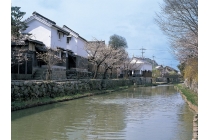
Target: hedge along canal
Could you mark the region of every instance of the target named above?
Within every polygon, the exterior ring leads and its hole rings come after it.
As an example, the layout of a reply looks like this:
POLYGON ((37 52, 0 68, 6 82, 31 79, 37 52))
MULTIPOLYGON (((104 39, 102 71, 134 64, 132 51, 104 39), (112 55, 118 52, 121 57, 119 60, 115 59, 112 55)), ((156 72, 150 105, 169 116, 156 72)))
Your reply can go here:
POLYGON ((107 79, 103 80, 99 79, 93 80, 94 79, 90 79, 86 80, 82 80, 74 81, 69 80, 57 81, 12 81, 11 84, 11 110, 13 111, 32 107, 59 102, 71 100, 98 94, 102 94, 119 90, 124 89, 130 86, 134 85, 134 83, 138 83, 138 79, 107 79))

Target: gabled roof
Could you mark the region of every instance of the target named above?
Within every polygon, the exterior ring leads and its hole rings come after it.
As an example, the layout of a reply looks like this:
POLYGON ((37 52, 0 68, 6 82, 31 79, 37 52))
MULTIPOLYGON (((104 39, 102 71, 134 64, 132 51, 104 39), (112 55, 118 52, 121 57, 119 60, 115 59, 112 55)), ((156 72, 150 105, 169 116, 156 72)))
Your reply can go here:
POLYGON ((44 19, 53 24, 57 24, 55 22, 43 16, 35 11, 31 14, 34 15, 38 16, 44 19))
POLYGON ((132 60, 132 62, 135 58, 136 60, 135 64, 136 63, 141 63, 153 65, 151 63, 141 58, 137 57, 133 57, 132 60))
POLYGON ((79 34, 71 29, 65 25, 63 25, 63 28, 66 28, 72 32, 79 36, 79 34))
POLYGON ((178 72, 178 71, 171 67, 167 66, 165 66, 165 68, 170 70, 173 71, 178 72))
POLYGON ((72 34, 74 34, 86 42, 89 42, 87 40, 82 37, 76 32, 65 25, 63 25, 63 28, 66 28, 68 32, 69 31, 74 33, 72 34))
POLYGON ((80 36, 79 36, 81 39, 87 42, 89 42, 87 40, 80 36))
POLYGON ((158 69, 163 69, 163 66, 161 65, 159 65, 154 68, 158 69))
POLYGON ((63 33, 68 35, 69 33, 61 27, 60 27, 55 24, 57 23, 47 18, 40 14, 35 11, 35 12, 32 13, 33 16, 32 16, 25 20, 25 22, 28 22, 34 19, 36 19, 45 24, 46 24, 46 25, 51 27, 52 26, 58 30, 59 31, 63 33))
POLYGON ((44 43, 40 41, 31 39, 23 39, 15 42, 11 42, 11 45, 22 45, 20 46, 25 45, 29 44, 26 42, 32 42, 40 45, 44 45, 44 43))
POLYGON ((62 28, 56 25, 51 25, 60 31, 61 32, 65 34, 69 35, 69 32, 68 32, 62 28))
POLYGON ((27 39, 26 41, 32 42, 42 45, 44 45, 44 43, 40 41, 31 39, 27 39))

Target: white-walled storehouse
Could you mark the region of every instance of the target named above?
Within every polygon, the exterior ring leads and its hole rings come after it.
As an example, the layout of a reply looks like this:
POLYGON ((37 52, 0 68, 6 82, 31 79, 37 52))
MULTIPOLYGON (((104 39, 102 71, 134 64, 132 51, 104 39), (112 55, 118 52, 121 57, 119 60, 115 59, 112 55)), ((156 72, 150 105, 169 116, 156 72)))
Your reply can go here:
POLYGON ((141 75, 139 76, 151 77, 152 75, 152 64, 143 59, 135 57, 133 57, 130 63, 131 67, 131 72, 132 76, 137 76, 141 75))
POLYGON ((75 55, 77 55, 81 56, 85 58, 87 58, 88 55, 85 49, 84 50, 86 43, 87 45, 87 40, 86 40, 83 38, 76 32, 71 29, 65 25, 62 27, 67 31, 69 32, 69 35, 67 36, 68 40, 67 42, 66 49, 71 50, 72 50, 75 55))
POLYGON ((84 47, 87 41, 78 34, 66 26, 61 27, 55 24, 57 23, 47 18, 36 12, 33 12, 31 17, 30 17, 24 21, 28 27, 26 30, 21 33, 28 33, 32 34, 32 39, 34 39, 40 41, 44 43, 46 47, 56 49, 59 51, 58 56, 63 57, 65 56, 67 61, 65 65, 62 65, 58 67, 62 67, 65 69, 75 68, 80 67, 78 60, 79 59, 83 58, 87 58, 87 54, 85 50, 84 51, 84 47))
POLYGON ((42 42, 48 47, 56 49, 57 48, 61 48, 66 49, 66 43, 67 35, 69 35, 69 33, 61 27, 57 26, 55 22, 43 16, 36 12, 33 12, 32 16, 25 20, 25 22, 28 27, 23 33, 31 33, 32 35, 32 39, 34 39, 38 40, 42 42))

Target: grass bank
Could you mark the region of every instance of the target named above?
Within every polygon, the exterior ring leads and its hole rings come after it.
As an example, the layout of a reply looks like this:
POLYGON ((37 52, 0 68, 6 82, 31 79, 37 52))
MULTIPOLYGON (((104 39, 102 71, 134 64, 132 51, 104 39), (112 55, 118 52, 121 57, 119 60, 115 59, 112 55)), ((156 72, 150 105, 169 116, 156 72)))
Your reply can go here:
POLYGON ((95 95, 108 93, 121 90, 126 89, 132 86, 134 85, 131 85, 131 86, 127 86, 117 87, 113 89, 99 90, 90 91, 86 92, 73 94, 71 95, 67 95, 59 97, 49 98, 51 97, 45 97, 37 99, 30 100, 26 101, 17 101, 11 102, 11 111, 14 111, 28 108, 50 104, 60 102, 72 100, 81 98, 95 95))
POLYGON ((198 112, 198 94, 194 92, 188 88, 186 87, 182 84, 176 84, 175 87, 179 90, 182 95, 186 100, 191 109, 192 109, 196 112, 198 112))

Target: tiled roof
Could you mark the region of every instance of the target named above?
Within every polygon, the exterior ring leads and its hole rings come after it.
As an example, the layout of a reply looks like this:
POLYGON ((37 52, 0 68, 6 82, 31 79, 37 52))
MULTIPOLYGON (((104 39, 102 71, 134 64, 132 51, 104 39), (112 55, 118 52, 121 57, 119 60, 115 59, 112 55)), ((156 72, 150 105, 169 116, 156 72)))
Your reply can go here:
POLYGON ((63 25, 63 28, 66 28, 77 35, 78 36, 83 40, 87 42, 89 42, 87 40, 82 37, 76 32, 65 25, 63 25))
POLYGON ((142 62, 146 64, 152 64, 143 58, 135 57, 134 57, 131 59, 135 59, 142 62))
POLYGON ((11 45, 27 45, 27 43, 25 42, 29 41, 27 42, 32 42, 42 45, 44 45, 44 43, 40 41, 31 39, 21 39, 23 40, 19 40, 15 42, 11 42, 11 45))
POLYGON ((62 28, 56 25, 51 25, 56 28, 61 32, 68 35, 70 33, 68 32, 62 28))
POLYGON ((69 33, 67 31, 60 27, 55 24, 57 23, 51 20, 36 12, 31 13, 34 15, 35 15, 40 18, 43 19, 49 23, 51 23, 53 27, 54 27, 60 31, 61 32, 68 35, 69 33))
POLYGON ((80 36, 79 35, 80 38, 87 42, 89 42, 87 40, 80 36))
POLYGON ((43 18, 49 22, 53 24, 57 24, 55 22, 43 16, 35 11, 36 12, 31 13, 34 15, 36 15, 42 18, 43 18))
POLYGON ((44 46, 35 46, 36 50, 44 52, 47 52, 47 48, 44 46))
POLYGON ((79 34, 65 25, 63 25, 63 28, 66 28, 73 32, 79 36, 79 34))
POLYGON ((21 40, 19 41, 17 41, 13 42, 12 40, 11 44, 12 46, 16 46, 20 45, 21 46, 26 45, 25 41, 21 40))
POLYGON ((31 39, 26 39, 30 42, 32 42, 42 45, 44 45, 44 43, 40 41, 31 39))
POLYGON ((164 68, 166 68, 173 71, 178 72, 178 71, 171 67, 167 66, 164 68))

